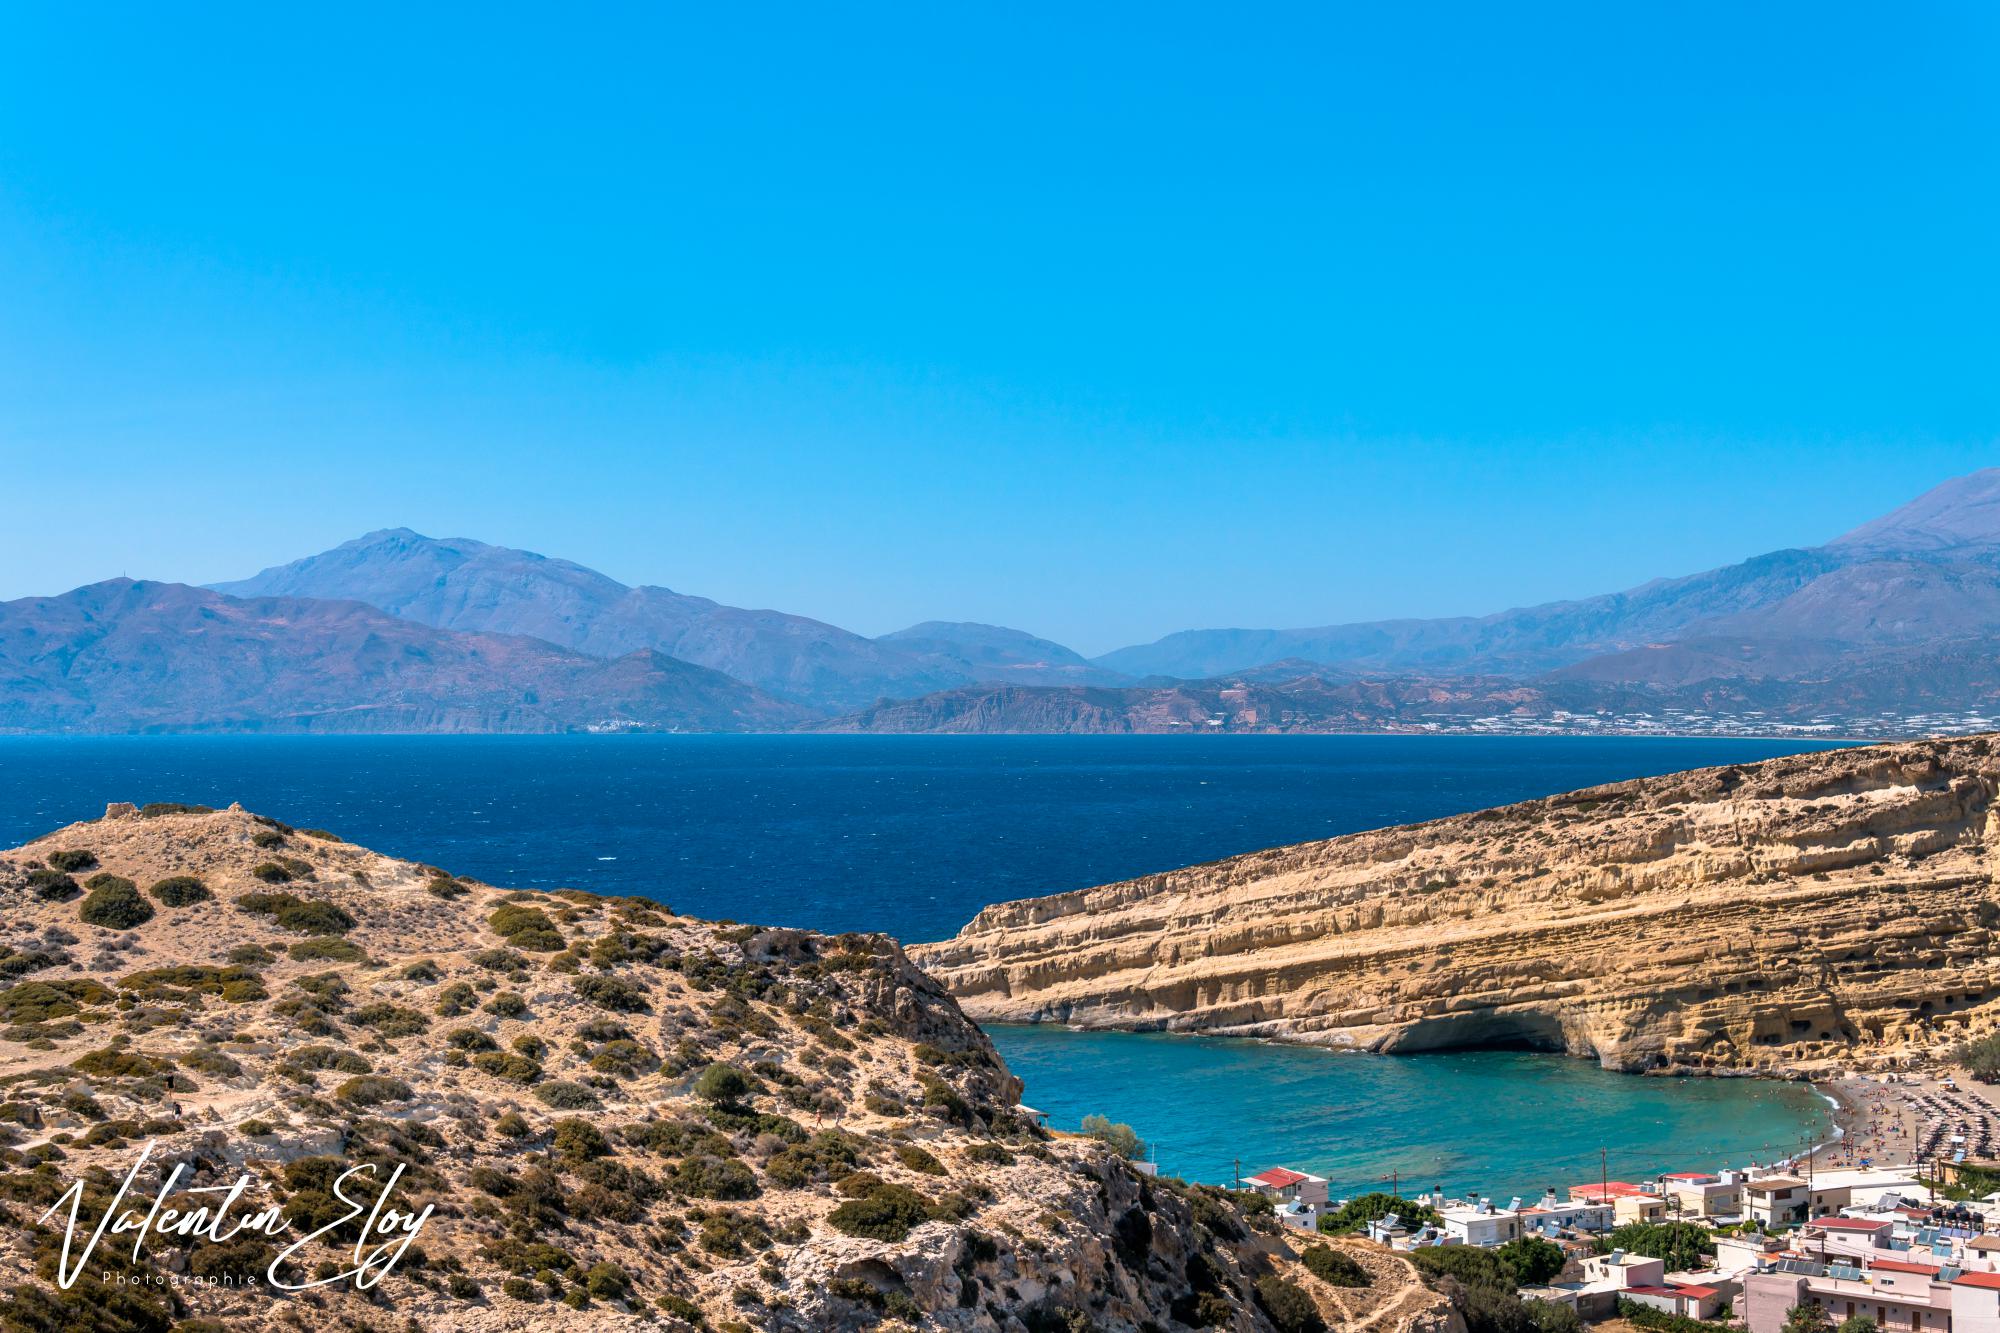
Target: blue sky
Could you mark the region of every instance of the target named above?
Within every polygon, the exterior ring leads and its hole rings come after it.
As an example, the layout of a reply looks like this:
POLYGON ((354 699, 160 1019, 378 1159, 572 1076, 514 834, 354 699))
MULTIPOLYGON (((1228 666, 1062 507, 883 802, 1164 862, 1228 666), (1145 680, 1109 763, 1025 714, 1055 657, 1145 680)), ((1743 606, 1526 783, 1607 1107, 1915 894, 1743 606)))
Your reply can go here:
POLYGON ((572 557, 624 579, 820 616, 872 634, 930 617, 1008 622, 1095 652, 1193 625, 1282 625, 1467 612, 1604 590, 1829 537, 1951 475, 1998 461, 1996 20, 1978 6, 1656 5, 1000 8, 395 7, 14 10, 0 63, 0 597, 52 592, 117 573, 199 581, 238 576, 384 525, 472 536, 572 557))

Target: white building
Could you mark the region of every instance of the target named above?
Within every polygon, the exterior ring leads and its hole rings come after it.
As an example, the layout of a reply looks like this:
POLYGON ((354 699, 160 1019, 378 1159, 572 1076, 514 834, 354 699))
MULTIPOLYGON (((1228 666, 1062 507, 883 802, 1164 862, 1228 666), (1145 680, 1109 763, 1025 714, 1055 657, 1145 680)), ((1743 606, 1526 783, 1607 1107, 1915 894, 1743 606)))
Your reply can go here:
POLYGON ((1615 1249, 1610 1254, 1586 1256, 1582 1261, 1585 1288, 1623 1291, 1631 1288, 1664 1285, 1665 1261, 1615 1249))
POLYGON ((1535 1204, 1518 1208, 1522 1234, 1555 1237, 1568 1231, 1599 1232, 1611 1230, 1615 1223, 1614 1203, 1580 1199, 1562 1200, 1552 1188, 1535 1204))
POLYGON ((1740 1215, 1742 1203, 1741 1179, 1735 1171, 1725 1171, 1718 1173, 1671 1173, 1661 1178, 1663 1193, 1676 1207, 1680 1216, 1696 1218, 1733 1217, 1740 1215))
POLYGON ((1296 1202, 1324 1208, 1329 1202, 1327 1179, 1312 1174, 1281 1167, 1273 1167, 1244 1179, 1244 1186, 1281 1205, 1296 1202))
POLYGON ((1451 1204, 1438 1210, 1443 1228, 1447 1236, 1463 1244, 1482 1247, 1497 1246, 1519 1238, 1522 1233, 1520 1213, 1508 1208, 1496 1208, 1488 1198, 1476 1201, 1451 1204))

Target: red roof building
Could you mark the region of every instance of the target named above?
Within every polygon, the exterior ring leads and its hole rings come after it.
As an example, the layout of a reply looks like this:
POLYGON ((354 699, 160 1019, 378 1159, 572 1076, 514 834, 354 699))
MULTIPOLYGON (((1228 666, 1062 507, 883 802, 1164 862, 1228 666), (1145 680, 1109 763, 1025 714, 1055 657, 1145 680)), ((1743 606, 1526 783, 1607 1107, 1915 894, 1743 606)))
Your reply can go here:
POLYGON ((1891 1227, 1892 1223, 1887 1220, 1877 1220, 1861 1219, 1833 1216, 1820 1218, 1808 1223, 1810 1227, 1828 1230, 1858 1232, 1874 1232, 1891 1227))

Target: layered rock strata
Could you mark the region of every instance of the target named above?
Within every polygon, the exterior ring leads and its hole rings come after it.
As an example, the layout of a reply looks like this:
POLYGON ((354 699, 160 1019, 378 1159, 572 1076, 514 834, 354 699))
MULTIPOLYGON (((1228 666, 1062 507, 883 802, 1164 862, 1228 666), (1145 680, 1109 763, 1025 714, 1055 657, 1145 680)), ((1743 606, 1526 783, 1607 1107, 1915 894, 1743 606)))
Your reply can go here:
POLYGON ((1452 818, 1265 851, 1123 883, 988 907, 954 938, 910 951, 977 1019, 1266 1037, 1384 1053, 1514 1044, 1563 1051, 1625 1070, 1808 1070, 1935 1049, 2000 1023, 2000 900, 1992 881, 2000 759, 1991 736, 1832 751, 1614 784, 1452 818))

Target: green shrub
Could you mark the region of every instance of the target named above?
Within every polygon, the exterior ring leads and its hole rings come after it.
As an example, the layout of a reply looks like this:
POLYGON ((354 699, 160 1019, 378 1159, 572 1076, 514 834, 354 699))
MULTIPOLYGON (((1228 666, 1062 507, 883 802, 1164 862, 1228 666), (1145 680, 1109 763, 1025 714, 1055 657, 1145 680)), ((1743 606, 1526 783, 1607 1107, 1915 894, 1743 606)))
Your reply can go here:
POLYGON ((607 976, 587 976, 575 978, 572 984, 577 994, 586 1001, 599 1007, 618 1012, 647 1012, 651 1008, 644 992, 637 987, 619 978, 607 976))
POLYGON ((1469 1287, 1485 1286, 1512 1295, 1518 1286, 1513 1266, 1494 1250, 1466 1245, 1423 1247, 1410 1252, 1409 1258, 1422 1274, 1434 1277, 1449 1276, 1469 1287))
POLYGON ((1256 1300, 1279 1333, 1324 1333, 1326 1325, 1311 1297, 1296 1284, 1274 1275, 1268 1275, 1257 1280, 1255 1287, 1256 1300))
POLYGON ((692 1090, 697 1097, 716 1105, 736 1105, 755 1091, 758 1085, 749 1075, 729 1064, 717 1062, 709 1065, 696 1080, 692 1090))
POLYGON ((476 1028, 466 1027, 458 1027, 445 1034, 444 1040, 447 1046, 468 1052, 498 1051, 498 1045, 491 1037, 476 1028))
POLYGON ((180 965, 145 970, 128 975, 119 982, 119 989, 134 992, 142 998, 182 999, 186 993, 218 995, 232 1002, 267 998, 267 994, 257 974, 237 966, 180 965), (236 987, 233 999, 230 990, 232 985, 236 987))
POLYGON ((543 1076, 543 1067, 534 1060, 518 1055, 492 1051, 473 1056, 472 1063, 487 1074, 527 1086, 536 1082, 543 1076))
POLYGON ((180 908, 211 899, 212 895, 204 883, 197 877, 182 875, 160 879, 150 887, 149 892, 152 897, 167 907, 180 908))
POLYGON ((249 873, 252 877, 267 883, 288 883, 294 877, 287 868, 275 862, 265 862, 252 867, 249 873))
POLYGON ((1692 1223, 1670 1221, 1657 1223, 1632 1223, 1616 1228, 1608 1238, 1608 1246, 1646 1257, 1666 1261, 1668 1271, 1698 1271, 1707 1267, 1707 1261, 1717 1253, 1714 1234, 1706 1228, 1692 1223))
POLYGON ((312 1044, 294 1049, 287 1057, 284 1064, 305 1071, 329 1071, 352 1074, 366 1074, 372 1072, 372 1066, 365 1058, 354 1052, 323 1044, 312 1044))
POLYGON ((371 1106, 393 1101, 407 1101, 414 1096, 412 1088, 401 1080, 379 1075, 362 1075, 350 1079, 341 1084, 335 1095, 344 1101, 356 1106, 371 1106))
POLYGON ((215 809, 209 805, 178 802, 151 802, 140 807, 138 813, 141 818, 150 819, 171 815, 186 814, 198 814, 203 815, 216 813, 215 809))
POLYGON ((582 1085, 571 1081, 559 1080, 541 1085, 536 1091, 537 1098, 556 1109, 577 1110, 596 1108, 601 1104, 595 1094, 582 1085))
POLYGON ((242 1073, 241 1065, 225 1053, 210 1046, 200 1046, 181 1056, 181 1063, 188 1068, 217 1077, 236 1077, 242 1073))
POLYGON ((514 991, 500 991, 490 998, 482 1008, 487 1012, 503 1017, 518 1017, 528 1012, 528 1007, 524 997, 514 991))
POLYGON ((75 1071, 89 1076, 146 1078, 170 1071, 169 1066, 142 1055, 108 1046, 82 1055, 68 1067, 75 1071))
POLYGON ((612 1147, 601 1131, 589 1121, 572 1117, 558 1121, 553 1129, 552 1146, 559 1155, 575 1161, 587 1161, 609 1156, 612 1147))
POLYGON ((659 1297, 656 1303, 661 1310, 698 1327, 704 1322, 706 1317, 701 1307, 693 1301, 678 1295, 669 1293, 659 1297))
POLYGON ((335 937, 317 936, 292 943, 287 950, 288 954, 294 961, 309 962, 318 961, 357 962, 364 961, 368 955, 351 941, 335 937))
POLYGON ((1439 1219, 1434 1209, 1416 1201, 1386 1192, 1377 1191, 1350 1198, 1340 1209, 1320 1215, 1318 1229, 1331 1234, 1342 1234, 1360 1231, 1373 1221, 1392 1214, 1411 1227, 1437 1223, 1439 1219))
POLYGON ((131 880, 101 872, 88 882, 90 891, 79 908, 80 919, 86 923, 109 929, 132 929, 153 918, 154 910, 138 892, 131 880))
POLYGON ((311 828, 301 828, 296 831, 301 836, 331 843, 342 843, 343 839, 331 832, 323 829, 311 828))
POLYGON ((489 926, 513 947, 532 952, 556 952, 566 947, 566 941, 551 919, 539 909, 515 903, 504 903, 489 916, 489 926))
MULTIPOLYGON (((1671 1313, 1621 1297, 1617 1304, 1617 1317, 1638 1328, 1664 1333, 1730 1333, 1739 1326, 1721 1322, 1709 1322, 1671 1313)), ((1534 1310, 1537 1326, 1535 1333, 1583 1333, 1581 1322, 1568 1306, 1553 1307, 1570 1317, 1567 1324, 1551 1317, 1542 1307, 1553 1303, 1529 1301, 1522 1303, 1534 1310)), ((1809 1307, 1818 1313, 1803 1316, 1806 1333, 1827 1333, 1833 1326, 1820 1307, 1809 1307)), ((1784 1327, 1789 1329, 1793 1326, 1792 1314, 1798 1307, 1788 1311, 1784 1327)), ((1850 1333, 1868 1333, 1867 1329, 1856 1329, 1850 1333)), ((1874 1321, 1867 1320, 1871 1329, 1874 1321)))
POLYGON ((675 1166, 669 1178, 674 1188, 691 1197, 719 1200, 747 1200, 760 1194, 755 1174, 748 1165, 735 1157, 698 1154, 687 1158, 675 1166))
POLYGON ((584 1288, 591 1297, 604 1300, 624 1300, 630 1293, 631 1280, 624 1269, 614 1263, 601 1262, 591 1266, 585 1273, 583 1278, 584 1288))
POLYGON ((1129 1124, 1111 1122, 1105 1116, 1092 1114, 1082 1118, 1079 1131, 1085 1136, 1103 1142, 1119 1155, 1129 1160, 1139 1161, 1145 1159, 1146 1145, 1129 1124))
POLYGON ((1561 1273, 1566 1264, 1567 1256, 1560 1246, 1542 1237, 1524 1236, 1497 1247, 1497 1253, 1506 1261, 1521 1285, 1541 1285, 1551 1281, 1561 1273))
POLYGON ((96 867, 99 863, 95 854, 87 850, 76 849, 74 850, 61 850, 50 853, 45 858, 49 866, 58 871, 76 873, 96 867))
POLYGON ((700 1221, 700 1244, 705 1251, 727 1258, 739 1258, 751 1249, 765 1249, 772 1243, 769 1227, 758 1217, 745 1213, 718 1210, 705 1215, 700 1221))
POLYGON ((1323 1244, 1316 1244, 1305 1249, 1300 1256, 1304 1266, 1317 1277, 1337 1287, 1352 1288, 1364 1288, 1371 1285, 1371 1280, 1365 1268, 1349 1255, 1323 1244))
POLYGON ((847 1235, 898 1243, 906 1238, 910 1230, 933 1217, 931 1207, 924 1197, 906 1187, 871 1179, 863 1196, 849 1199, 834 1209, 827 1219, 830 1225, 847 1235))
POLYGON ((946 1174, 946 1170, 942 1162, 926 1149, 914 1144, 901 1144, 894 1149, 898 1158, 908 1169, 931 1175, 942 1176, 946 1174))
POLYGON ((0 945, 0 978, 12 979, 66 961, 64 957, 50 951, 38 949, 18 951, 9 946, 0 945))
POLYGON ((415 1035, 428 1029, 428 1021, 420 1012, 387 1002, 376 1002, 357 1008, 352 1015, 353 1021, 373 1029, 385 1038, 399 1038, 415 1035))
POLYGON ((39 868, 29 872, 27 883, 37 900, 55 902, 68 902, 81 895, 82 889, 70 875, 52 870, 39 868))
POLYGON ((440 1017, 457 1017, 469 1011, 477 999, 477 993, 469 983, 460 980, 446 986, 439 992, 439 999, 434 1011, 440 1017))
POLYGON ((305 899, 290 893, 256 892, 240 896, 234 901, 241 910, 270 917, 280 928, 307 935, 340 935, 353 928, 357 923, 351 915, 338 905, 320 900, 305 899))
POLYGON ((29 1024, 46 1022, 80 1013, 83 1007, 108 1003, 117 998, 111 990, 97 981, 85 977, 44 982, 23 982, 0 992, 0 1021, 9 1024, 29 1024))

